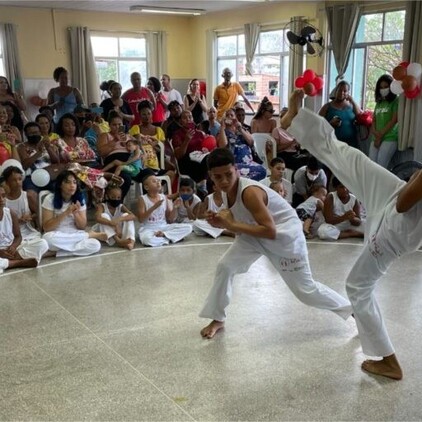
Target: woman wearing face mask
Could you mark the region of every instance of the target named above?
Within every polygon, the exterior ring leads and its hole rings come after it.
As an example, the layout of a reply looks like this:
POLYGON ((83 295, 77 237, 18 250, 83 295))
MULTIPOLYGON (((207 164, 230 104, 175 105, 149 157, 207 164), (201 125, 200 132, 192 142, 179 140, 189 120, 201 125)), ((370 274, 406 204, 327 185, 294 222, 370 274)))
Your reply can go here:
POLYGON ((358 148, 357 135, 357 129, 355 124, 356 116, 362 112, 360 108, 353 99, 350 94, 350 84, 344 80, 338 83, 334 92, 334 98, 323 106, 318 114, 322 116, 334 127, 337 139, 347 143, 349 145, 358 148))
POLYGON ((387 168, 393 156, 397 149, 398 135, 398 97, 390 91, 390 86, 393 78, 386 74, 380 77, 376 83, 375 94, 376 105, 373 116, 373 122, 371 128, 372 140, 369 152, 369 157, 375 162, 385 168, 387 168))

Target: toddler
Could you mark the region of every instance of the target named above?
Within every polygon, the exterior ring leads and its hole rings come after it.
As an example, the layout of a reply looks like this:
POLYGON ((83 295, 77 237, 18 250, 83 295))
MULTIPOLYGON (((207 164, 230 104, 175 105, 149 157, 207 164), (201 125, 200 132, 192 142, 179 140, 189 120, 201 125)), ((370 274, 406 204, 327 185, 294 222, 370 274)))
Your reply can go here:
POLYGON ((284 187, 283 182, 279 181, 274 181, 276 182, 271 182, 269 186, 270 188, 271 189, 278 193, 282 198, 286 199, 286 191, 284 187))
POLYGON ((270 176, 259 182, 269 187, 272 182, 282 182, 285 194, 284 198, 291 204, 292 202, 293 191, 292 184, 288 179, 283 178, 286 167, 284 160, 282 158, 276 157, 271 160, 269 165, 270 167, 270 176))
POLYGON ((114 175, 117 178, 120 174, 122 172, 126 173, 133 177, 137 176, 143 167, 142 162, 142 151, 140 146, 136 140, 128 140, 126 143, 126 147, 130 155, 127 161, 123 162, 119 160, 114 160, 107 165, 101 171, 106 172, 115 167, 116 167, 114 175))

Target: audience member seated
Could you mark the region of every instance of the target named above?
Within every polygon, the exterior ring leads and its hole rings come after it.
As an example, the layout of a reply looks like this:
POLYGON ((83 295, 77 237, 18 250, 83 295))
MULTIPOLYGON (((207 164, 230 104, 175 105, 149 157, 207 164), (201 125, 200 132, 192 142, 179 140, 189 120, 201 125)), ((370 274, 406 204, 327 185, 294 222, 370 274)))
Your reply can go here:
POLYGON ((323 211, 324 207, 324 202, 327 195, 327 191, 325 186, 314 184, 310 190, 310 195, 307 199, 297 206, 296 211, 300 220, 302 221, 303 225, 303 230, 305 237, 309 239, 313 237, 311 233, 311 226, 314 221, 317 211, 323 211))
POLYGON ((58 148, 48 138, 41 135, 41 130, 39 124, 35 122, 30 122, 25 125, 24 131, 27 141, 23 143, 19 144, 17 148, 23 168, 25 171, 26 177, 23 183, 23 186, 25 190, 39 193, 43 189, 51 190, 54 188, 54 170, 57 170, 57 174, 60 166, 52 166, 60 163, 58 148), (41 187, 37 186, 32 182, 31 175, 36 169, 46 169, 50 175, 50 181, 47 186, 41 187))
POLYGON ((351 146, 358 148, 357 127, 355 123, 357 115, 361 113, 361 109, 353 99, 350 94, 350 87, 349 83, 345 81, 340 81, 336 87, 334 93, 334 98, 322 107, 319 113, 322 116, 334 127, 337 139, 346 143, 351 146))
POLYGON ((266 96, 261 102, 257 111, 251 122, 251 133, 266 133, 271 134, 274 129, 277 125, 276 121, 277 120, 273 119, 274 109, 272 102, 269 101, 266 96))
POLYGON ((2 105, 5 107, 7 112, 8 118, 7 124, 16 127, 19 131, 21 134, 24 126, 24 122, 22 118, 22 114, 18 107, 12 102, 8 101, 5 101, 0 103, 2 105))
POLYGON ((230 149, 234 155, 236 166, 242 176, 259 181, 266 177, 267 172, 265 167, 253 161, 252 151, 253 141, 252 135, 244 129, 240 122, 236 121, 235 110, 231 109, 226 112, 221 124, 221 130, 218 136, 218 146, 222 148, 226 147, 230 149))
POLYGON ((20 112, 24 112, 26 110, 26 106, 23 96, 13 91, 9 83, 8 79, 4 76, 0 76, 0 103, 9 102, 13 103, 17 107, 20 112))
MULTIPOLYGON (((8 127, 0 124, 0 165, 2 165, 6 160, 13 159, 20 161, 20 158, 18 153, 14 134, 10 132, 10 127, 8 127)), ((6 115, 5 109, 0 107, 0 121, 2 120, 2 116, 6 115)))
POLYGON ((50 89, 47 99, 48 105, 55 110, 55 114, 53 118, 54 123, 57 125, 63 115, 73 112, 76 106, 83 103, 83 99, 79 90, 69 85, 68 71, 63 67, 57 67, 53 73, 54 80, 59 83, 58 87, 50 89))
POLYGON ((177 223, 173 223, 177 214, 177 208, 182 203, 179 197, 174 203, 161 193, 161 181, 154 175, 146 177, 143 182, 145 194, 140 197, 138 201, 138 218, 141 225, 138 233, 141 243, 146 246, 151 246, 155 247, 169 244, 170 242, 175 243, 182 240, 192 232, 192 226, 189 224, 177 223))
POLYGON ((3 105, 0 104, 0 133, 5 133, 9 143, 17 144, 21 142, 22 140, 21 134, 18 128, 14 126, 9 123, 9 117, 7 112, 7 108, 3 105))
POLYGON ((138 104, 142 101, 146 100, 151 102, 154 110, 156 105, 155 98, 152 92, 147 88, 141 86, 141 76, 139 72, 133 72, 130 77, 132 86, 132 88, 128 89, 122 96, 123 100, 125 100, 129 105, 135 118, 131 123, 131 126, 140 124, 140 118, 138 110, 138 104))
POLYGON ((41 133, 41 135, 44 139, 48 139, 49 141, 54 143, 58 138, 59 140, 59 135, 53 131, 53 123, 51 119, 48 114, 41 113, 36 116, 35 121, 39 125, 41 133))
POLYGON ((205 96, 201 94, 200 87, 200 83, 198 79, 193 79, 189 81, 187 93, 184 97, 184 109, 190 111, 192 114, 194 123, 197 125, 201 123, 204 119, 204 113, 207 112, 207 104, 205 96))
POLYGON ((52 130, 54 130, 54 109, 51 107, 47 105, 43 105, 38 109, 39 114, 45 114, 52 123, 52 130))
POLYGON ((360 216, 360 204, 354 195, 350 193, 348 189, 335 177, 332 180, 332 185, 335 191, 329 193, 324 205, 324 214, 325 222, 318 229, 318 235, 321 240, 334 240, 346 238, 364 238, 364 224, 360 216))
POLYGON ((251 126, 246 124, 245 122, 246 114, 245 110, 240 102, 237 102, 234 107, 236 118, 241 124, 242 126, 247 132, 252 133, 251 126))
POLYGON ((269 184, 269 188, 273 190, 277 193, 284 199, 286 199, 287 194, 282 181, 274 181, 269 184))
POLYGON ((327 178, 325 173, 320 164, 315 157, 311 156, 308 161, 307 165, 302 167, 297 170, 294 176, 295 193, 293 195, 293 207, 295 208, 301 203, 307 199, 311 194, 311 190, 314 185, 318 185, 327 186, 327 178))
POLYGON ((120 115, 123 121, 125 128, 125 132, 127 132, 132 122, 134 121, 135 117, 129 105, 125 100, 121 98, 122 92, 122 88, 119 82, 112 81, 109 86, 109 90, 111 97, 103 100, 100 105, 103 109, 102 117, 107 120, 111 110, 117 111, 120 115))
MULTIPOLYGON (((160 127, 164 122, 166 118, 167 104, 165 97, 161 90, 161 84, 158 78, 154 77, 149 77, 146 87, 153 93, 156 103, 155 107, 152 112, 152 123, 156 126, 160 127)), ((138 112, 139 110, 139 103, 138 105, 138 112)))
POLYGON ((288 179, 283 178, 286 167, 283 159, 276 157, 271 160, 269 165, 270 169, 270 176, 260 181, 260 182, 269 187, 273 183, 277 182, 281 182, 283 186, 283 191, 285 194, 284 198, 291 204, 292 203, 293 191, 292 183, 288 179))
POLYGON ((105 193, 105 201, 97 205, 96 209, 95 218, 97 224, 93 226, 93 230, 99 232, 103 232, 107 234, 107 238, 106 243, 110 246, 114 245, 131 250, 135 247, 135 228, 134 224, 135 216, 122 202, 122 192, 119 186, 111 182, 107 187, 105 193))
POLYGON ((195 194, 195 183, 191 178, 187 177, 183 177, 180 179, 178 196, 181 200, 179 205, 177 208, 177 214, 175 222, 178 223, 192 223, 196 218, 196 214, 200 204, 202 203, 201 199, 195 194))
POLYGON ((208 120, 204 120, 199 127, 199 129, 203 131, 207 134, 214 136, 216 138, 221 128, 221 124, 217 121, 216 116, 217 116, 217 112, 216 108, 213 106, 209 108, 207 112, 208 120))
POLYGON ((173 136, 176 131, 181 128, 181 117, 183 109, 181 104, 177 101, 173 101, 168 104, 169 118, 163 123, 162 128, 165 134, 165 139, 169 140, 173 139, 173 136))
POLYGON ((41 239, 35 239, 22 242, 22 238, 19 225, 19 221, 17 215, 6 206, 6 192, 4 187, 0 186, 0 272, 1 273, 6 269, 20 267, 36 267, 44 254, 48 251, 48 245, 41 239))
POLYGON ((77 256, 87 256, 98 252, 101 248, 100 240, 105 242, 108 238, 108 234, 101 232, 85 231, 87 224, 87 220, 85 200, 78 184, 76 175, 72 171, 64 170, 57 178, 54 193, 49 194, 44 200, 42 204, 42 223, 44 232, 43 239, 47 241, 50 250, 56 253, 56 257, 77 256))

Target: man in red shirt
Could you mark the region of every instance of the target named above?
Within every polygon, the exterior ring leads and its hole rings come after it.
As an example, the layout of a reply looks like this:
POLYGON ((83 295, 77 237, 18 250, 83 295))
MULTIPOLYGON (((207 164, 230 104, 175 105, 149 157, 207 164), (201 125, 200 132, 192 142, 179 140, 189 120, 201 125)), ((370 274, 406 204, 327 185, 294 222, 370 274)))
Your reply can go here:
POLYGON ((155 98, 152 92, 147 88, 141 86, 141 75, 137 72, 133 72, 131 75, 131 83, 133 88, 129 89, 122 95, 122 99, 128 103, 135 118, 131 123, 131 126, 140 124, 140 118, 139 113, 137 107, 140 102, 144 100, 150 101, 155 109, 156 103, 155 98))

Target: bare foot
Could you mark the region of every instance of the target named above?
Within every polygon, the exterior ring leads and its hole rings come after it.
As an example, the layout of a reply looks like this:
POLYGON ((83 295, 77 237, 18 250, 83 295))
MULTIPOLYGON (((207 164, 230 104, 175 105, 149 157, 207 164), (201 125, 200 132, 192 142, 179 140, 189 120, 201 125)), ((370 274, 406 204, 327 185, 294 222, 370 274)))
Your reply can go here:
POLYGON ((289 98, 288 110, 285 114, 280 121, 280 124, 283 129, 286 129, 290 126, 293 119, 297 114, 302 105, 302 101, 304 97, 304 93, 303 90, 298 89, 293 91, 289 98))
POLYGON ((373 374, 387 377, 393 379, 397 380, 401 380, 403 376, 402 371, 397 359, 394 354, 389 356, 385 357, 381 360, 366 360, 361 364, 362 369, 368 372, 373 374))
POLYGON ((154 233, 154 236, 159 237, 165 237, 165 235, 162 231, 158 231, 154 233))
POLYGON ((212 322, 201 330, 201 336, 209 339, 213 338, 216 333, 224 327, 224 322, 213 320, 212 322))
POLYGON ((56 257, 57 252, 56 251, 48 250, 42 257, 42 258, 55 257, 56 257))
POLYGON ((8 268, 20 268, 18 267, 32 268, 37 267, 38 263, 36 259, 32 258, 28 258, 30 259, 9 260, 9 263, 8 268))
POLYGON ((106 233, 102 232, 99 232, 91 231, 87 234, 89 234, 89 238, 97 239, 97 240, 105 242, 108 240, 108 236, 106 233))
POLYGON ((117 246, 131 250, 134 248, 134 240, 130 239, 122 239, 117 237, 116 239, 115 237, 116 244, 117 246))

